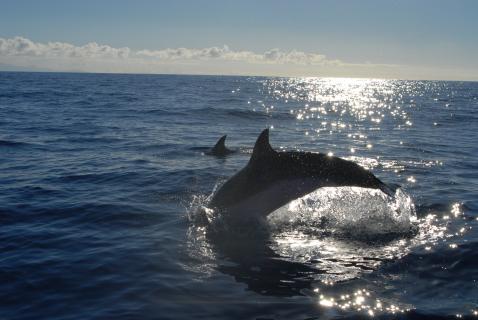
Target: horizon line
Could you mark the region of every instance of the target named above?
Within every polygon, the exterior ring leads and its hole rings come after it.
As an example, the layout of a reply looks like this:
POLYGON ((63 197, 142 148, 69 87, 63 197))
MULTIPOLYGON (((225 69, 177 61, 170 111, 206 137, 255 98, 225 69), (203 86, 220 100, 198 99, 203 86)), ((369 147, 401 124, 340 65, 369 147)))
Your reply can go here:
POLYGON ((197 48, 166 48, 158 50, 144 49, 138 50, 127 47, 116 47, 91 41, 81 46, 66 42, 37 42, 21 36, 10 38, 0 38, 0 70, 7 71, 46 72, 64 72, 122 74, 169 74, 235 76, 292 77, 318 77, 345 78, 436 81, 478 81, 478 69, 446 65, 434 66, 422 63, 417 65, 409 64, 383 63, 347 61, 329 57, 321 52, 292 49, 285 50, 274 48, 261 52, 242 49, 231 49, 228 45, 197 48))
POLYGON ((62 74, 74 74, 107 75, 135 75, 158 76, 188 76, 209 77, 213 76, 218 77, 235 77, 280 78, 310 78, 333 79, 350 79, 377 80, 400 81, 419 81, 442 82, 478 82, 478 80, 437 79, 411 79, 403 78, 369 77, 347 76, 349 77, 331 76, 297 76, 275 75, 244 74, 219 74, 197 73, 147 73, 125 72, 100 72, 78 71, 58 71, 36 70, 4 70, 0 68, 0 73, 39 73, 62 74))

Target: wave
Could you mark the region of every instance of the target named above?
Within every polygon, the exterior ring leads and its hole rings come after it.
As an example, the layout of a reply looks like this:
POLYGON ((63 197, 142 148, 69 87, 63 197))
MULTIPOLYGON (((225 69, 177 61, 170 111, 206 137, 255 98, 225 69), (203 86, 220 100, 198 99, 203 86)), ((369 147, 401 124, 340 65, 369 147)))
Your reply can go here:
POLYGON ((77 174, 65 175, 57 177, 52 177, 45 180, 49 182, 51 179, 53 182, 68 183, 109 183, 122 182, 139 177, 141 175, 136 172, 105 172, 101 173, 93 173, 77 174))
POLYGON ((147 114, 157 115, 162 116, 185 116, 190 112, 185 110, 184 111, 178 110, 173 110, 155 109, 151 109, 147 110, 142 111, 147 114))
POLYGON ((272 112, 258 111, 246 109, 236 109, 224 108, 208 107, 203 108, 195 109, 190 111, 190 112, 199 116, 207 115, 208 117, 212 116, 221 117, 227 119, 231 118, 236 118, 248 120, 273 118, 276 119, 296 119, 290 113, 286 113, 275 111, 272 112))
POLYGON ((168 109, 155 109, 143 110, 144 113, 153 115, 158 116, 175 116, 188 117, 195 116, 202 117, 207 116, 208 118, 215 117, 219 117, 225 119, 233 118, 248 119, 264 119, 274 117, 284 117, 291 118, 291 115, 289 113, 283 114, 277 112, 271 113, 264 112, 260 111, 248 110, 235 109, 227 108, 207 107, 191 109, 191 108, 175 106, 168 109))
POLYGON ((0 148, 1 146, 8 147, 12 147, 25 146, 30 144, 28 143, 19 141, 7 140, 1 140, 0 138, 0 148))

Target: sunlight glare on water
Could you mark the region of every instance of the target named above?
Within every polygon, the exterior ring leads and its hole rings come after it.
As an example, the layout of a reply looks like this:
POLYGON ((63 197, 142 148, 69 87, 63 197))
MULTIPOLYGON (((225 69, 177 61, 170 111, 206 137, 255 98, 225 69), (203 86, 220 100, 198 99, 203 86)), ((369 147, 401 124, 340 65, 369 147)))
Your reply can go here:
POLYGON ((342 187, 338 188, 321 188, 286 205, 272 213, 268 218, 271 228, 274 249, 282 256, 292 260, 310 264, 323 272, 317 273, 317 280, 324 281, 332 283, 358 277, 364 272, 369 272, 376 269, 382 262, 402 256, 408 252, 410 243, 407 238, 414 235, 417 231, 418 226, 414 206, 409 196, 398 189, 394 199, 385 195, 380 191, 355 187, 342 187))
MULTIPOLYGON (((261 279, 269 275, 249 274, 241 264, 254 258, 250 247, 259 247, 268 252, 265 256, 259 255, 262 262, 255 261, 252 270, 265 269, 286 278, 278 288, 283 288, 287 282, 291 292, 296 292, 296 287, 304 275, 295 271, 305 269, 313 291, 299 291, 310 296, 323 308, 353 311, 370 316, 401 313, 414 308, 413 294, 395 296, 385 289, 409 280, 412 291, 416 280, 413 273, 393 272, 395 263, 406 269, 417 259, 441 253, 439 248, 460 251, 461 238, 471 230, 463 220, 462 205, 452 198, 449 210, 439 206, 423 204, 423 199, 435 196, 434 188, 448 195, 446 178, 438 188, 429 181, 441 177, 428 172, 439 172, 443 175, 443 169, 451 159, 434 149, 444 142, 436 130, 454 115, 448 110, 437 119, 437 113, 452 106, 449 102, 454 92, 443 97, 444 84, 436 82, 364 79, 282 78, 259 79, 262 85, 258 99, 247 97, 247 103, 253 111, 267 115, 267 126, 272 129, 271 144, 278 150, 302 150, 337 156, 356 163, 377 175, 381 180, 398 188, 393 199, 379 191, 352 187, 319 189, 286 205, 269 215, 267 222, 267 237, 253 235, 264 230, 253 223, 247 223, 249 233, 234 233, 236 226, 230 226, 217 212, 203 211, 207 227, 198 229, 201 235, 222 230, 221 237, 197 242, 209 250, 198 249, 194 252, 204 252, 205 263, 210 260, 211 253, 226 242, 235 244, 221 253, 238 264, 239 281, 245 281, 252 288, 260 287, 261 279), (435 94, 438 105, 419 102, 435 94), (432 112, 425 112, 425 108, 434 108, 432 112), (428 130, 429 138, 421 133, 428 130), (266 269, 273 265, 278 269, 266 269)), ((255 135, 247 141, 247 147, 243 149, 244 159, 233 168, 237 170, 245 164, 250 154, 255 135)), ((274 291, 273 283, 260 293, 274 291)), ((416 274, 422 267, 418 264, 414 266, 416 274)), ((426 287, 430 284, 420 283, 426 287)))
POLYGON ((478 242, 477 196, 477 134, 478 82, 256 77, 0 72, 0 176, 1 253, 2 287, 0 294, 3 319, 40 319, 129 318, 220 319, 227 318, 324 319, 371 317, 425 319, 477 316, 478 242), (265 221, 248 221, 239 227, 208 207, 211 192, 248 163, 259 132, 270 127, 271 145, 278 151, 307 151, 333 155, 363 166, 392 188, 399 187, 404 192, 393 200, 371 190, 338 189, 322 190, 288 204, 265 221), (205 154, 224 134, 228 134, 227 147, 238 151, 220 160, 205 154))
MULTIPOLYGON (((320 125, 316 128, 316 132, 339 132, 356 127, 356 123, 365 123, 371 126, 368 130, 379 130, 381 122, 389 118, 396 123, 397 127, 405 125, 411 126, 409 112, 401 105, 404 101, 400 100, 404 88, 396 85, 393 81, 378 79, 310 78, 292 78, 288 79, 280 79, 273 81, 269 80, 265 86, 268 94, 287 101, 304 102, 302 107, 290 109, 290 113, 294 115, 297 120, 309 122, 317 121, 320 125)), ((417 89, 410 85, 406 91, 413 91, 417 89)), ((360 137, 366 137, 359 134, 360 137)))

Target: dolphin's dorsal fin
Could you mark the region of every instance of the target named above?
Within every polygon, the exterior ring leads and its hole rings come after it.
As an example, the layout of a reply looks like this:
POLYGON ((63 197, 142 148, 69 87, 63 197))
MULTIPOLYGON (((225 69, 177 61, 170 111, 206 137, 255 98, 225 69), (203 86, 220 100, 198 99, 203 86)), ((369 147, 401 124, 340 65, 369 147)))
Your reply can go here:
POLYGON ((225 142, 227 135, 225 135, 221 137, 216 144, 212 149, 212 153, 220 153, 226 151, 225 142))
POLYGON ((253 152, 251 157, 251 161, 254 161, 268 155, 276 153, 275 152, 269 142, 269 129, 264 129, 261 133, 257 139, 253 149, 253 152))

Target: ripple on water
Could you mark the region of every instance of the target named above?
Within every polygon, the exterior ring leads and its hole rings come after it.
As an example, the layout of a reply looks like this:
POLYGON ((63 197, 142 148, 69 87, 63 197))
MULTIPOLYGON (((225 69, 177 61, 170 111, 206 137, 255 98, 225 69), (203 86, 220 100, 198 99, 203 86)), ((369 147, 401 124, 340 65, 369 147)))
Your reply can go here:
POLYGON ((238 282, 246 282, 250 289, 266 295, 308 295, 322 307, 364 312, 369 315, 402 313, 414 307, 405 300, 389 299, 381 294, 380 288, 367 283, 368 288, 360 288, 350 283, 361 282, 367 276, 388 277, 377 272, 383 265, 392 265, 416 250, 426 252, 447 234, 444 220, 430 215, 417 219, 414 203, 409 195, 398 188, 393 198, 377 190, 352 187, 321 188, 274 211, 267 219, 268 238, 256 237, 237 238, 238 234, 229 232, 217 233, 217 228, 234 229, 213 211, 204 208, 208 201, 208 196, 195 196, 189 215, 191 223, 189 248, 196 258, 204 262, 197 264, 210 275, 214 269, 234 276, 238 282), (212 225, 214 237, 207 237, 212 225), (265 285, 264 279, 269 279, 265 285))
MULTIPOLYGON (((249 222, 247 238, 263 238, 264 229, 268 231, 268 246, 276 255, 294 262, 310 264, 317 268, 318 280, 340 281, 357 277, 361 272, 373 270, 382 262, 408 253, 409 239, 417 234, 418 224, 413 202, 407 194, 398 189, 394 198, 388 197, 380 191, 354 187, 345 187, 341 188, 322 188, 305 196, 295 200, 273 212, 268 218, 265 225, 261 221, 257 221, 257 227, 253 228, 249 222)), ((225 237, 244 236, 239 230, 234 230, 235 226, 227 226, 227 220, 213 211, 202 206, 208 202, 208 197, 195 197, 189 215, 190 220, 202 234, 210 233, 214 235, 213 241, 225 241, 225 237), (221 239, 217 239, 219 234, 221 239)))

